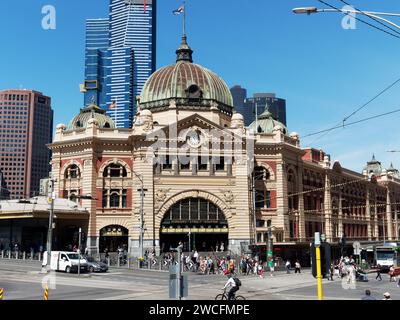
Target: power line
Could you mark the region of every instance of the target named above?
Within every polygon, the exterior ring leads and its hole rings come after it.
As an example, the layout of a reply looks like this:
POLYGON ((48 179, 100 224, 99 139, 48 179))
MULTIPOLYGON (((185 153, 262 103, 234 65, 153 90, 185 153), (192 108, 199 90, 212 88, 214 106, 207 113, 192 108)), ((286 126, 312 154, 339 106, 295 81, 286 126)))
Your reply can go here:
MULTIPOLYGON (((400 39, 400 36, 399 36, 381 28, 372 24, 357 17, 355 17, 353 18, 371 27, 383 32, 396 38, 400 39)), ((322 0, 316 0, 319 2, 333 9, 341 11, 342 10, 322 0)), ((349 16, 352 14, 343 12, 345 14, 349 16)))
POLYGON ((384 23, 378 19, 359 9, 350 4, 343 0, 338 0, 345 4, 352 7, 360 13, 375 21, 383 26, 400 35, 400 33, 399 31, 384 23))
POLYGON ((349 123, 343 123, 342 125, 338 125, 328 129, 323 130, 313 133, 306 135, 303 138, 316 135, 323 133, 332 131, 336 129, 347 127, 353 125, 371 120, 385 116, 396 113, 400 112, 400 109, 395 109, 395 110, 388 112, 380 114, 366 118, 356 121, 349 123))

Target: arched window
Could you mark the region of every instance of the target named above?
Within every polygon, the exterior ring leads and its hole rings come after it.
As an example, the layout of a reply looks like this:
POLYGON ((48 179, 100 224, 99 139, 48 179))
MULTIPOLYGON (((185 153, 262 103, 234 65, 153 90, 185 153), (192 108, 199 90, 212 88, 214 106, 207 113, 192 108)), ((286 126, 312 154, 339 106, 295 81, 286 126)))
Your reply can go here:
POLYGON ((127 177, 127 171, 125 167, 120 164, 111 164, 105 168, 103 173, 103 177, 113 177, 117 178, 122 177, 127 177))
POLYGON ((79 167, 75 164, 71 164, 65 171, 65 178, 69 179, 73 179, 80 178, 80 171, 79 167))
POLYGON ((103 190, 103 208, 126 208, 127 206, 127 190, 125 189, 111 189, 107 190, 103 190))
POLYGON ((110 124, 111 123, 107 122, 104 124, 104 128, 110 128, 110 124))

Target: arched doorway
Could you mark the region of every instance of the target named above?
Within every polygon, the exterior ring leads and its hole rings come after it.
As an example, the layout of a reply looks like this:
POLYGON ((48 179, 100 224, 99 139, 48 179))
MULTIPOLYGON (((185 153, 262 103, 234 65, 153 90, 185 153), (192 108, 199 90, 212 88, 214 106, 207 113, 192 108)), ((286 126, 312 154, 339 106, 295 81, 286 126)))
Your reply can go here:
POLYGON ((117 225, 110 225, 105 227, 100 230, 100 235, 99 248, 101 253, 107 248, 109 252, 117 252, 117 249, 120 247, 128 251, 128 236, 129 230, 124 227, 117 225))
POLYGON ((176 248, 181 240, 184 244, 184 251, 198 250, 199 252, 221 250, 221 243, 226 251, 228 244, 228 223, 222 210, 210 201, 200 198, 186 198, 174 204, 166 213, 161 223, 160 234, 160 245, 161 251, 166 252, 171 248, 176 248))

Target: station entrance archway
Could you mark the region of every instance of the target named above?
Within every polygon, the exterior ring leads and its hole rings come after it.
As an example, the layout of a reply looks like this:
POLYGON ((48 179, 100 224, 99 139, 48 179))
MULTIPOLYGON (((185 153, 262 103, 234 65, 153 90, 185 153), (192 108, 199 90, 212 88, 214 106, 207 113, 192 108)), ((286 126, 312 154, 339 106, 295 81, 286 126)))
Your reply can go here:
POLYGON ((228 223, 222 210, 210 201, 200 198, 187 198, 175 203, 166 213, 161 223, 160 234, 160 246, 161 252, 167 252, 172 248, 176 248, 181 240, 184 245, 184 252, 195 250, 202 252, 220 250, 222 246, 226 251, 228 244, 228 223))

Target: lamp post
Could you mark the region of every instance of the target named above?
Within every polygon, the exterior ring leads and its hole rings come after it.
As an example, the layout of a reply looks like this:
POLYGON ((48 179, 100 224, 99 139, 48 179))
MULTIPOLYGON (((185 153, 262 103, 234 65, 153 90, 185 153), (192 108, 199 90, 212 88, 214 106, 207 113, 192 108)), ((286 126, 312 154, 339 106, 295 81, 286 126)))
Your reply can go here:
POLYGON ((308 15, 318 13, 326 13, 324 12, 330 13, 334 12, 338 13, 351 14, 358 14, 370 17, 384 22, 400 30, 400 26, 380 16, 400 17, 400 14, 394 13, 379 12, 365 11, 354 10, 340 9, 320 9, 316 7, 299 7, 301 8, 296 8, 292 9, 293 13, 298 14, 306 14, 308 15))
POLYGON ((54 210, 55 192, 55 188, 54 183, 55 185, 55 179, 51 178, 50 179, 50 184, 49 193, 48 191, 49 196, 48 200, 50 204, 49 221, 47 239, 47 244, 46 249, 47 253, 46 270, 43 270, 43 272, 49 272, 50 270, 51 254, 52 248, 53 230, 54 210))

